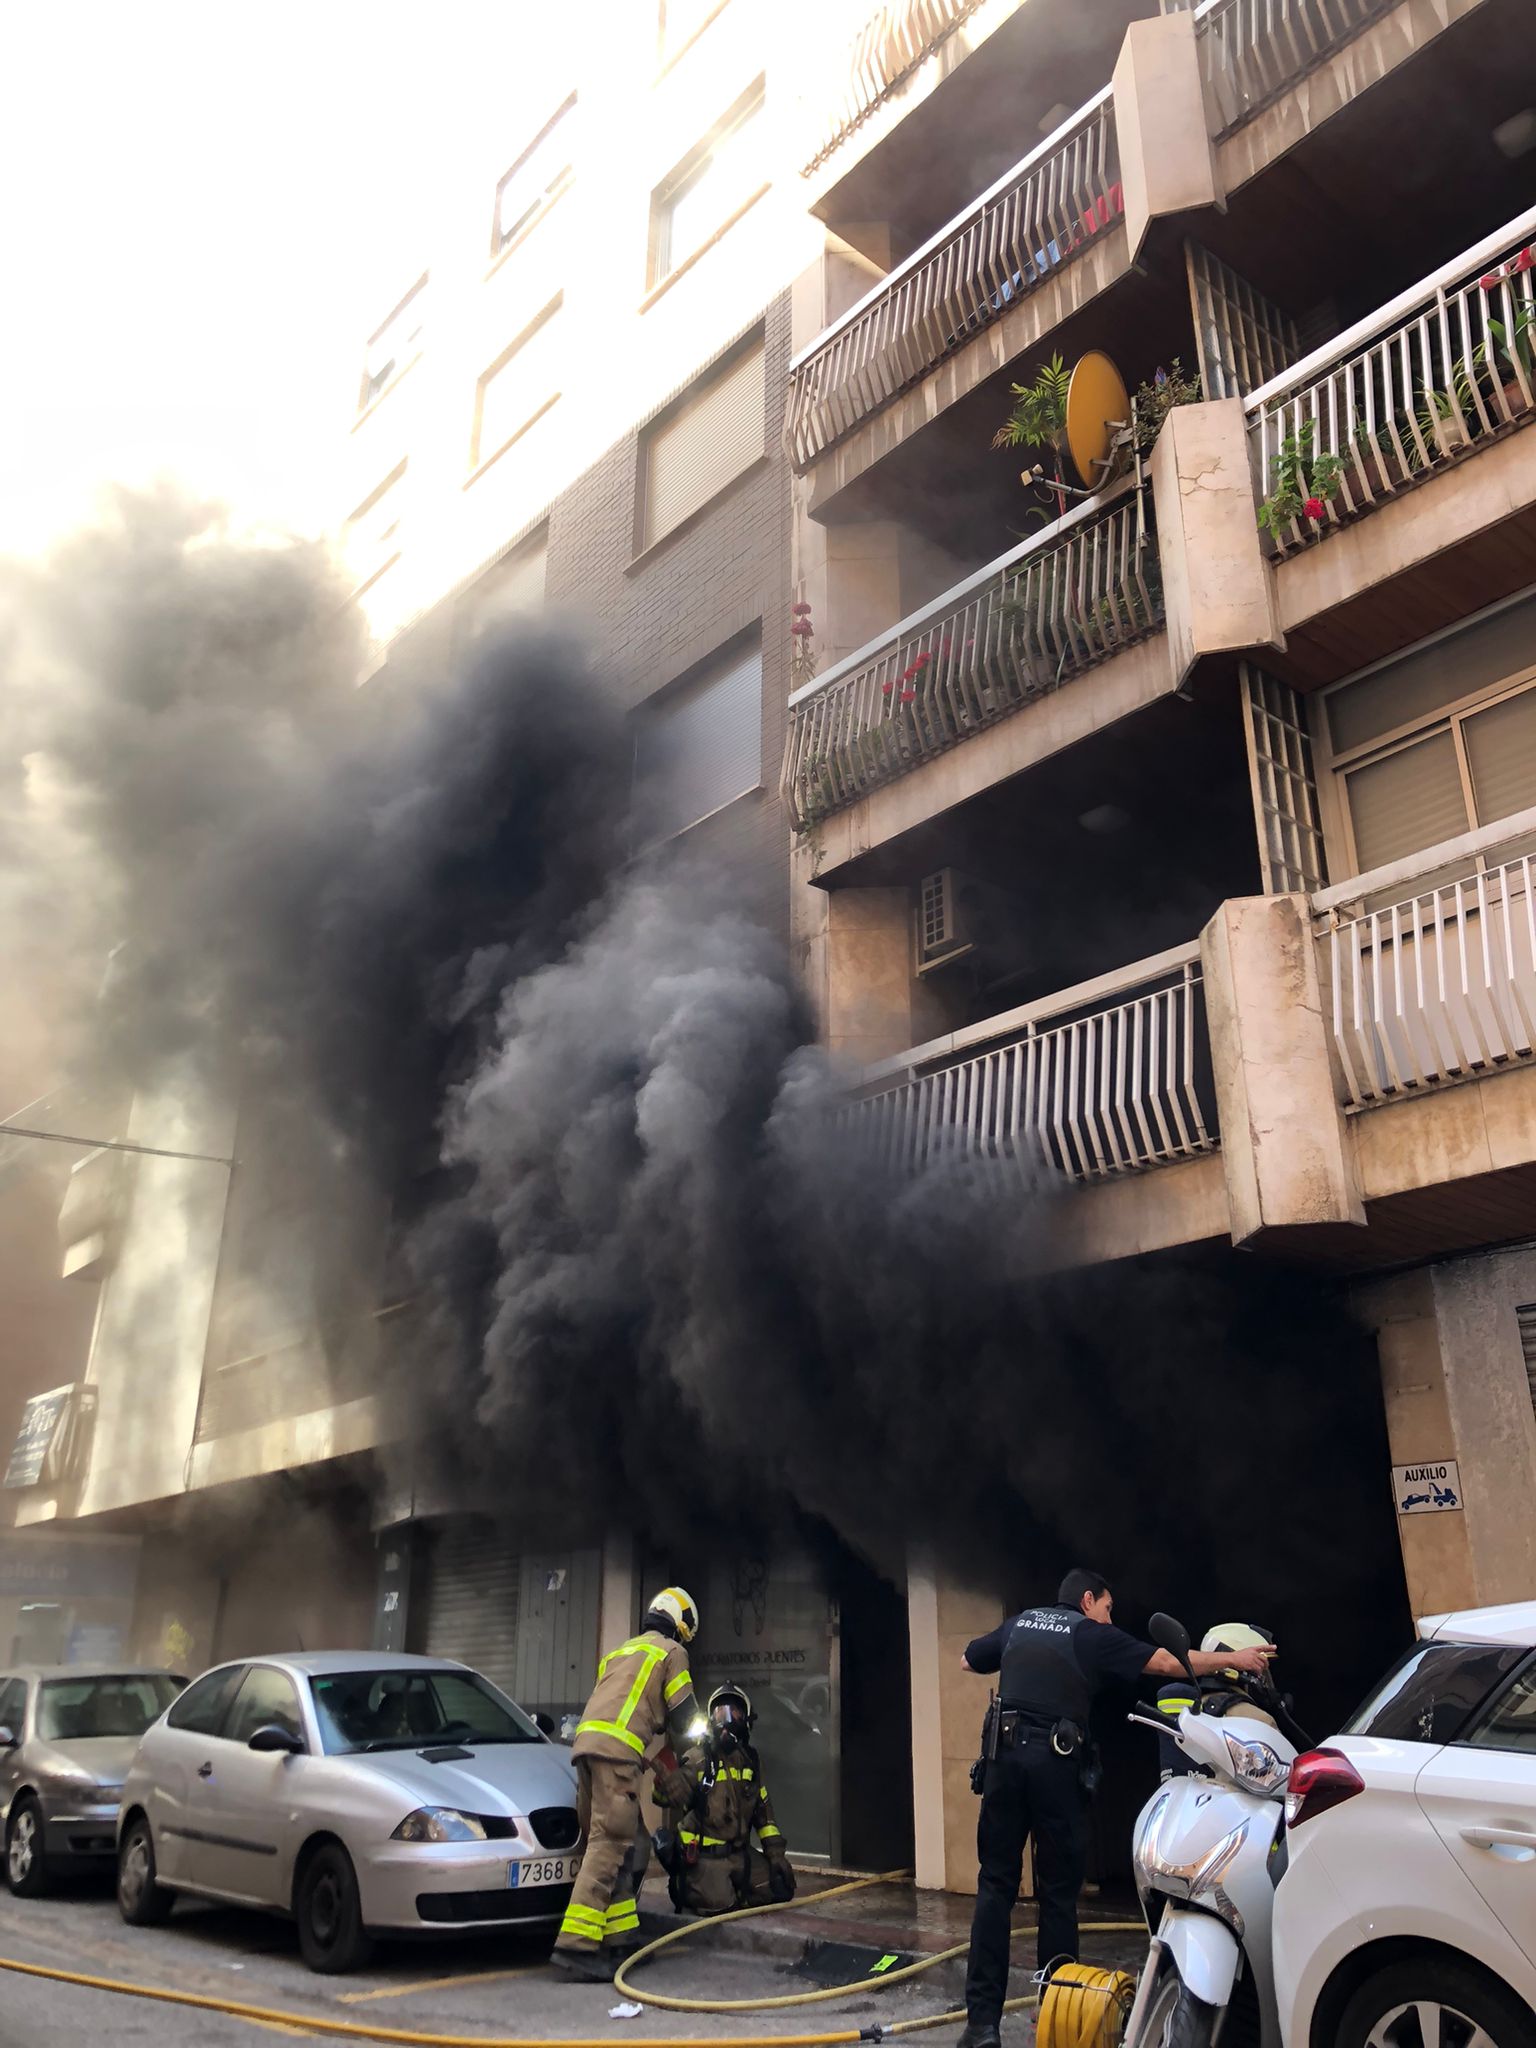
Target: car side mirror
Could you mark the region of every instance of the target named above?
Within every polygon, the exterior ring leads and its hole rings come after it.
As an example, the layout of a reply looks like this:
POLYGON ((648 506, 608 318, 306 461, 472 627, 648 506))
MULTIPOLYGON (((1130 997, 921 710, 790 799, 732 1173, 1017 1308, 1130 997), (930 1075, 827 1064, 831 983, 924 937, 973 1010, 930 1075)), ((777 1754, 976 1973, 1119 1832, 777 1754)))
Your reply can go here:
POLYGON ((254 1731, 248 1742, 248 1748, 259 1753, 283 1753, 293 1755, 305 1753, 306 1746, 302 1739, 277 1724, 265 1724, 254 1731))
POLYGON ((19 1747, 19 1738, 9 1726, 0 1726, 0 1751, 8 1751, 19 1747))
POLYGON ((547 1737, 553 1738, 555 1731, 555 1724, 552 1717, 546 1712, 540 1711, 535 1713, 532 1717, 537 1728, 547 1737))

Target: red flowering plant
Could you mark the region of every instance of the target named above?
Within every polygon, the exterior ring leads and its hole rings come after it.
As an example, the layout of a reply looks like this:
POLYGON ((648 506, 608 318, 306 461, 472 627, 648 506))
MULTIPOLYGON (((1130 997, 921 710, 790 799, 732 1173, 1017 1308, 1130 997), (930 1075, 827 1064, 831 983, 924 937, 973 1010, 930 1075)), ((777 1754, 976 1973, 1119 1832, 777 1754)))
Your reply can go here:
POLYGON ((803 600, 795 602, 791 609, 791 678, 793 687, 799 687, 813 678, 817 668, 817 659, 814 648, 814 629, 811 605, 803 600))
POLYGON ((1314 453, 1315 423, 1309 419, 1281 443, 1280 451, 1273 460, 1273 488, 1258 509, 1258 525, 1278 541, 1284 538, 1285 532, 1302 518, 1318 524, 1325 517, 1327 506, 1338 490, 1342 466, 1340 458, 1332 453, 1314 453))

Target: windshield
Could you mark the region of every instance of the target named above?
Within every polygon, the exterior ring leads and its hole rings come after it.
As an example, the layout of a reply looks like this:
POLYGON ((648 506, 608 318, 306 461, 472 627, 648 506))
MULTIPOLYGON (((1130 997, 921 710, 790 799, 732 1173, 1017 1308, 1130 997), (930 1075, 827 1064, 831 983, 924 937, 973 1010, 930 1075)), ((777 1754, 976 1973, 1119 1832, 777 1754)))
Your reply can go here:
POLYGON ((1442 1745, 1455 1739, 1474 1710, 1528 1654, 1525 1649, 1440 1642, 1418 1642, 1409 1649, 1346 1724, 1343 1733, 1442 1745))
POLYGON ((335 1755, 421 1747, 441 1743, 485 1744, 539 1742, 543 1739, 534 1724, 511 1702, 475 1674, 466 1671, 364 1670, 313 1677, 310 1684, 325 1753, 335 1755))
POLYGON ((37 1712, 37 1734, 41 1740, 63 1742, 95 1738, 138 1737, 175 1700, 182 1686, 178 1680, 162 1673, 45 1681, 41 1686, 37 1712))

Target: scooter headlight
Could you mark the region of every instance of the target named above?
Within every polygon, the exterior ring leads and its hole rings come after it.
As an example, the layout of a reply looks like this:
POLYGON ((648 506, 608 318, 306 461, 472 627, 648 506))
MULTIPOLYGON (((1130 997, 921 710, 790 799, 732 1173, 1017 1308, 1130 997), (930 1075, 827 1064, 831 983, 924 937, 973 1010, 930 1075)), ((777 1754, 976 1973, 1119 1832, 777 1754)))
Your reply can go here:
POLYGON ((1245 1931, 1243 1916, 1221 1883, 1245 1843, 1250 1824, 1247 1819, 1194 1861, 1179 1862, 1162 1850, 1159 1839, 1160 1824, 1171 1799, 1166 1793, 1151 1812, 1135 1846, 1134 1857, 1137 1882, 1143 1892, 1154 1889, 1204 1905, 1226 1923, 1241 1940, 1245 1931))
POLYGON ((1247 1787, 1270 1795, 1283 1792, 1289 1777, 1289 1766, 1270 1745, 1261 1741, 1245 1741, 1224 1730, 1224 1739, 1234 1775, 1247 1787))

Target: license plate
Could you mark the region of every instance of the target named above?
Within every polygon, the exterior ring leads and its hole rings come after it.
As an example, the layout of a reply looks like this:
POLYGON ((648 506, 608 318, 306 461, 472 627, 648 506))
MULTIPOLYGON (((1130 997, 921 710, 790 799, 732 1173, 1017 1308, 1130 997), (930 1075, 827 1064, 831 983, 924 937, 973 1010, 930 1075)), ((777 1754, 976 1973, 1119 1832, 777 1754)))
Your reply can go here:
POLYGON ((522 1888, 571 1882, 571 1862, 565 1856, 539 1859, 522 1859, 508 1864, 508 1884, 510 1888, 522 1888))

